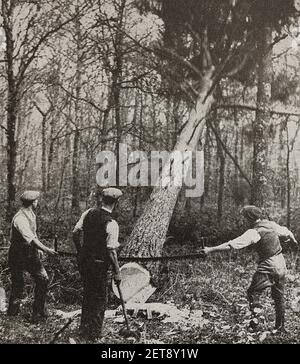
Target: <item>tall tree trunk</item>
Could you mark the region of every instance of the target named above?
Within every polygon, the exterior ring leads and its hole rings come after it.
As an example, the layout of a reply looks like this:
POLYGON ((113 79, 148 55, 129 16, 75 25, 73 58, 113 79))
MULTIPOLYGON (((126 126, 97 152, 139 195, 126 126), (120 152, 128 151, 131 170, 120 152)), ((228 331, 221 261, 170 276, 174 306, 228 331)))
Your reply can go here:
POLYGON ((287 128, 287 150, 286 167, 287 187, 287 228, 290 228, 291 216, 291 186, 290 167, 290 154, 291 154, 289 142, 288 126, 287 128))
POLYGON ((253 127, 254 138, 253 169, 252 202, 254 204, 261 207, 267 206, 270 199, 270 188, 268 178, 268 134, 271 116, 269 111, 271 100, 271 88, 272 66, 272 51, 270 46, 272 42, 272 29, 265 25, 260 29, 258 43, 259 58, 258 62, 257 83, 257 109, 256 116, 253 127))
MULTIPOLYGON (((238 164, 239 162, 239 152, 238 154, 239 148, 240 130, 239 124, 238 113, 236 108, 235 107, 233 111, 234 113, 235 131, 235 138, 234 153, 235 159, 238 164)), ((235 183, 238 183, 238 179, 239 173, 237 166, 235 164, 235 170, 234 174, 235 178, 235 183)))
POLYGON ((47 184, 48 192, 52 187, 52 178, 51 180, 52 172, 52 166, 54 158, 54 153, 55 139, 53 136, 53 131, 54 124, 53 126, 53 121, 51 121, 50 134, 50 140, 48 156, 48 161, 47 180, 47 184))
POLYGON ((15 137, 16 123, 16 112, 18 105, 16 98, 16 94, 11 90, 9 90, 8 100, 7 105, 7 217, 8 221, 10 221, 14 212, 14 206, 16 194, 16 188, 15 184, 16 176, 16 163, 17 149, 15 137))
POLYGON ((120 163, 119 156, 122 132, 121 127, 121 86, 123 70, 123 41, 124 35, 123 31, 124 19, 124 15, 126 3, 127 0, 121 0, 117 10, 118 10, 118 28, 116 32, 114 43, 115 45, 114 64, 114 68, 112 74, 112 89, 114 105, 115 114, 116 136, 116 176, 117 186, 119 183, 119 177, 120 163))
MULTIPOLYGON (((72 201, 71 208, 73 216, 77 216, 80 210, 79 203, 80 196, 79 177, 79 162, 80 132, 81 118, 82 112, 80 109, 80 102, 79 100, 81 95, 82 81, 82 71, 83 67, 82 54, 82 41, 81 26, 79 17, 77 17, 75 21, 76 43, 76 58, 76 85, 75 116, 75 125, 73 145, 72 164, 72 201)), ((77 3, 76 13, 77 12, 79 16, 79 8, 77 3)))
POLYGON ((16 188, 15 184, 16 180, 16 159, 17 155, 16 130, 17 114, 19 103, 18 98, 19 94, 14 73, 14 52, 13 23, 12 17, 14 8, 13 4, 9 5, 7 1, 3 1, 2 6, 3 26, 6 38, 6 50, 5 54, 6 56, 7 78, 7 103, 6 107, 7 115, 7 128, 6 132, 7 138, 7 212, 6 216, 8 221, 10 221, 14 212, 14 206, 16 194, 16 188))
POLYGON ((72 210, 72 214, 77 215, 79 211, 79 148, 80 136, 80 132, 77 127, 74 133, 73 147, 72 162, 72 207, 71 205, 72 210))
POLYGON ((46 116, 43 116, 42 123, 42 191, 45 192, 47 191, 47 155, 46 136, 46 120, 47 120, 46 116))

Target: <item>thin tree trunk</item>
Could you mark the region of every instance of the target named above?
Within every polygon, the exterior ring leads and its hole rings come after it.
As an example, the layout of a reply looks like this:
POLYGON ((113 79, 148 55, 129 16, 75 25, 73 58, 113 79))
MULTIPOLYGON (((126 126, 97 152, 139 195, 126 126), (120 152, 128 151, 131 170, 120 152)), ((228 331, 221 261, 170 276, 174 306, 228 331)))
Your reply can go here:
POLYGON ((7 128, 6 132, 7 138, 7 212, 6 216, 8 221, 10 221, 14 212, 14 206, 16 194, 16 188, 15 184, 16 180, 16 168, 17 146, 15 134, 16 134, 17 111, 19 106, 18 93, 18 89, 16 85, 16 80, 14 74, 14 42, 12 28, 12 16, 13 6, 8 6, 7 2, 3 2, 2 6, 3 16, 3 25, 6 37, 6 56, 7 78, 7 103, 6 107, 7 111, 7 128))
MULTIPOLYGON (((81 115, 80 104, 79 100, 81 95, 82 81, 82 71, 83 67, 82 58, 82 39, 80 19, 77 17, 75 21, 76 41, 77 52, 76 67, 76 89, 75 112, 75 127, 73 144, 72 167, 72 202, 71 207, 72 215, 76 217, 80 210, 79 203, 80 194, 79 179, 79 161, 80 135, 81 115)), ((77 6, 76 12, 80 11, 77 4, 77 6)))
MULTIPOLYGON (((226 159, 223 150, 223 148, 218 139, 217 140, 217 153, 219 161, 219 173, 218 190, 217 209, 217 213, 218 221, 220 222, 222 218, 223 214, 223 205, 224 195, 225 177, 225 173, 226 159)), ((219 129, 218 131, 220 135, 220 130, 217 125, 215 126, 219 129)))
POLYGON ((210 128, 207 127, 206 130, 205 142, 204 149, 204 159, 205 163, 204 170, 205 174, 204 187, 204 192, 202 196, 201 195, 200 207, 200 211, 202 211, 204 207, 206 199, 208 199, 209 195, 210 186, 211 170, 211 158, 210 137, 210 128))
POLYGON ((48 161, 47 180, 47 184, 48 192, 52 187, 52 178, 51 180, 52 172, 52 166, 54 157, 54 153, 55 139, 53 135, 54 133, 54 117, 51 122, 50 131, 50 140, 48 156, 48 161))
POLYGON ((286 167, 287 185, 287 226, 288 230, 290 228, 291 216, 291 187, 290 168, 290 152, 289 139, 288 126, 287 129, 287 150, 286 167))
POLYGON ((271 92, 272 62, 272 52, 270 48, 270 45, 272 41, 272 29, 264 25, 261 29, 259 34, 258 45, 259 54, 257 80, 258 84, 257 89, 257 109, 256 116, 253 127, 254 131, 254 143, 253 166, 252 202, 254 204, 261 207, 267 206, 270 200, 270 188, 268 178, 268 133, 271 116, 269 110, 271 99, 271 92))
POLYGON ((45 192, 46 192, 47 188, 47 156, 46 137, 46 116, 43 116, 42 123, 42 191, 45 192))
MULTIPOLYGON (((235 141, 234 154, 236 162, 239 163, 239 155, 238 151, 239 147, 239 141, 240 135, 238 113, 235 107, 234 109, 234 113, 235 131, 235 141)), ((237 167, 235 164, 235 183, 238 183, 238 178, 239 172, 237 167)))
POLYGON ((116 31, 115 42, 115 50, 114 69, 112 73, 112 89, 114 105, 115 113, 116 135, 116 176, 117 186, 119 183, 119 177, 120 163, 119 156, 122 132, 121 127, 121 90, 121 86, 123 69, 123 50, 122 52, 124 35, 123 32, 124 16, 126 1, 128 0, 122 0, 119 7, 118 12, 118 28, 116 31))

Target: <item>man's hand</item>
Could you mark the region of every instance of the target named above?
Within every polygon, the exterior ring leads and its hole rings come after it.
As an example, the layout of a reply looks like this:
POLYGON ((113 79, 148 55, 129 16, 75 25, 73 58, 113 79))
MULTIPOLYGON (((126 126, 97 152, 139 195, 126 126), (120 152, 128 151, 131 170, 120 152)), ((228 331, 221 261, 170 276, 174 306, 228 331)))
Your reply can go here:
POLYGON ((46 253, 51 256, 57 256, 58 255, 58 251, 57 253, 54 249, 47 249, 46 253))
POLYGON ((206 255, 210 254, 210 253, 214 250, 210 247, 204 247, 204 249, 202 250, 205 256, 206 255))

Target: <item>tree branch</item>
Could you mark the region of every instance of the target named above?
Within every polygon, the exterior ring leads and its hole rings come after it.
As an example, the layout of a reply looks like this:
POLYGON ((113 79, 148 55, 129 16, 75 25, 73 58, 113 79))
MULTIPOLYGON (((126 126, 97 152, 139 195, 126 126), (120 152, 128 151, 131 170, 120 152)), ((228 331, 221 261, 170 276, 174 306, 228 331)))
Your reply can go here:
POLYGON ((236 167, 239 171, 241 175, 246 181, 249 185, 251 187, 252 187, 252 183, 251 182, 240 166, 238 162, 236 160, 232 155, 222 140, 220 136, 217 131, 213 125, 211 121, 207 120, 207 124, 208 126, 213 132, 217 140, 218 140, 224 151, 230 158, 236 167))
MULTIPOLYGON (((221 104, 223 105, 218 105, 214 106, 214 108, 219 109, 236 109, 247 110, 255 112, 260 111, 266 111, 254 106, 242 104, 221 104)), ((273 114, 287 116, 287 115, 292 116, 300 117, 300 113, 292 112, 278 111, 280 110, 271 109, 269 111, 271 115, 273 114)))

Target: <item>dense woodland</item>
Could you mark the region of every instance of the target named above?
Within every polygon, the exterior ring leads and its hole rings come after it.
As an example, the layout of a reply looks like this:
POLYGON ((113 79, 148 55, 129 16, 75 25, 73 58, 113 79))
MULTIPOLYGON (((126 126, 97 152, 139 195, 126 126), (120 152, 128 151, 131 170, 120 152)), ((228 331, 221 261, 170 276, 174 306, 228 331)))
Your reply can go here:
POLYGON ((121 187, 124 193, 118 213, 122 242, 127 243, 122 254, 141 256, 160 255, 167 237, 180 246, 189 242, 196 245, 200 237, 206 237, 213 243, 225 241, 240 232, 239 209, 248 202, 263 207, 269 217, 291 228, 299 240, 300 198, 300 122, 299 80, 300 54, 298 44, 299 28, 299 3, 293 0, 77 0, 71 2, 64 0, 1 0, 0 19, 0 198, 2 205, 0 215, 1 245, 7 247, 10 220, 19 205, 18 196, 27 188, 43 191, 38 214, 40 235, 51 240, 56 234, 66 250, 73 250, 69 237, 74 224, 84 210, 94 204, 92 194, 96 185, 96 155, 102 150, 118 151, 121 144, 127 144, 129 150, 157 151, 164 150, 204 150, 204 194, 198 198, 187 198, 179 188, 121 187))

